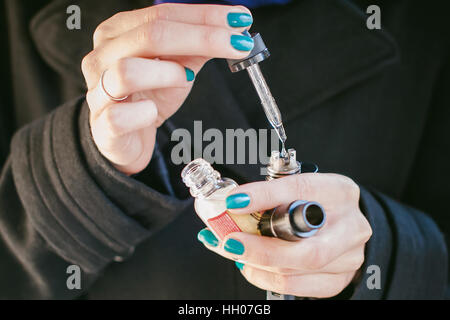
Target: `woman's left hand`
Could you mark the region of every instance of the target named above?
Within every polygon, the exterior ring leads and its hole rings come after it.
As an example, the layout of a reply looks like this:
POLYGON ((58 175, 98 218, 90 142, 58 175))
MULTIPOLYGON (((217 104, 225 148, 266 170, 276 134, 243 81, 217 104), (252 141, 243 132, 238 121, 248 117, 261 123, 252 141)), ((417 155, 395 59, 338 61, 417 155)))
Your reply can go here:
POLYGON ((348 286, 364 262, 364 254, 365 244, 372 235, 371 227, 359 208, 360 189, 350 178, 341 175, 315 173, 297 175, 271 181, 246 184, 234 189, 227 199, 227 206, 232 213, 243 214, 266 210, 282 205, 287 205, 298 199, 319 202, 326 211, 327 219, 325 224, 315 236, 294 242, 244 233, 231 233, 220 243, 207 228, 199 232, 198 238, 209 249, 226 258, 237 261, 236 265, 247 280, 254 285, 262 289, 284 294, 307 297, 325 298, 335 296, 348 286))

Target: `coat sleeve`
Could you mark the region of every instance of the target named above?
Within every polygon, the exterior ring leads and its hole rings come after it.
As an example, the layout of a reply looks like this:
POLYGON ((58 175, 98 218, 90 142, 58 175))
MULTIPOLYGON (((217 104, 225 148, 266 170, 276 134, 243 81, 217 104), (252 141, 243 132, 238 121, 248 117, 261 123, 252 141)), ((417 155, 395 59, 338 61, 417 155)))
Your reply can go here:
MULTIPOLYGON (((122 261, 132 254, 136 246, 172 220, 191 201, 178 199, 172 195, 164 194, 117 171, 99 153, 91 137, 88 119, 88 107, 82 98, 56 109, 53 113, 24 127, 13 136, 9 157, 2 169, 0 183, 0 299, 23 298, 73 298, 81 295, 109 263, 122 261), (82 271, 82 290, 68 290, 66 283, 68 275, 66 271, 69 265, 78 265, 82 271), (143 211, 151 213, 145 224, 138 222, 143 211)), ((162 172, 165 168, 157 168, 162 162, 152 160, 150 166, 156 166, 156 172, 162 172)))
POLYGON ((448 273, 449 275, 448 254, 450 223, 448 206, 450 173, 448 166, 450 162, 450 135, 447 130, 450 126, 450 92, 447 88, 450 84, 450 59, 447 57, 442 64, 440 75, 436 80, 435 90, 428 114, 427 122, 407 186, 401 199, 402 204, 376 191, 369 191, 363 188, 361 192, 361 206, 373 229, 373 236, 367 245, 366 262, 362 270, 366 270, 369 265, 379 265, 381 273, 381 289, 368 289, 367 284, 370 274, 365 274, 354 294, 354 298, 369 299, 434 299, 449 298, 448 273))
POLYGON ((447 287, 447 249, 443 234, 433 220, 423 212, 400 203, 376 191, 370 191, 365 188, 361 187, 361 209, 366 216, 373 229, 373 234, 366 246, 365 262, 362 268, 362 275, 352 297, 354 299, 440 299, 445 298, 447 287))

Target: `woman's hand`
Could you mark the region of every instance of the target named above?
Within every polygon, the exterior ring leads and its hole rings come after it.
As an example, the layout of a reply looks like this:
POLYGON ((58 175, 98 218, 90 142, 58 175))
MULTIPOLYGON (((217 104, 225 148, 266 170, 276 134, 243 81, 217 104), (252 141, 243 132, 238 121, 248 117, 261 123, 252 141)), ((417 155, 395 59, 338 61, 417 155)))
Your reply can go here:
POLYGON ((250 12, 245 7, 237 6, 163 4, 139 10, 119 13, 99 25, 94 35, 94 49, 83 59, 82 68, 88 88, 87 99, 90 109, 90 122, 93 138, 99 150, 117 169, 127 174, 134 174, 143 170, 148 164, 152 156, 157 128, 181 106, 192 88, 194 77, 208 60, 215 57, 237 59, 246 57, 253 47, 253 40, 241 34, 244 29, 248 29, 253 21, 250 12), (128 97, 124 102, 118 102, 111 98, 128 97))
POLYGON ((243 233, 232 233, 220 244, 208 229, 201 230, 198 238, 211 250, 229 259, 238 261, 236 264, 248 281, 259 288, 279 293, 298 296, 322 298, 335 296, 348 286, 363 263, 365 244, 372 235, 371 227, 359 208, 359 187, 349 178, 340 175, 315 173, 297 175, 266 182, 259 182, 247 184, 234 189, 227 199, 227 207, 234 213, 250 213, 273 208, 282 205, 287 205, 296 200, 318 201, 323 207, 327 215, 326 224, 312 237, 293 242, 243 233))

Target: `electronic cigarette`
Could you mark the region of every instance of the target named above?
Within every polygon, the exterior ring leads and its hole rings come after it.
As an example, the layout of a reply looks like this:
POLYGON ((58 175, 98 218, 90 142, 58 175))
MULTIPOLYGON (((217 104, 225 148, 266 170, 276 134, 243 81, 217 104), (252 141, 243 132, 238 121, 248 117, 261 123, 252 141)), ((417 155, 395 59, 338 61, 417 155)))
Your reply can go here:
MULTIPOLYGON (((316 202, 297 200, 290 204, 287 210, 280 211, 278 207, 264 212, 260 218, 258 229, 263 236, 275 237, 290 241, 294 241, 314 235, 325 223, 326 215, 324 210, 320 204, 316 202)), ((268 175, 266 180, 272 180, 295 174, 299 174, 303 172, 302 167, 305 167, 305 172, 317 172, 317 166, 313 165, 304 165, 296 160, 296 151, 293 149, 289 149, 284 157, 277 151, 273 151, 270 160, 267 170, 268 175)))
MULTIPOLYGON (((277 208, 264 212, 260 219, 259 227, 260 233, 265 236, 277 237, 289 241, 296 241, 313 236, 324 224, 326 219, 326 214, 320 203, 301 200, 297 200, 290 204, 287 212, 278 210, 277 208)), ((296 150, 290 149, 286 152, 273 151, 271 155, 270 162, 267 171, 268 174, 266 180, 272 180, 292 175, 310 172, 314 173, 318 172, 318 167, 313 164, 298 162, 296 158, 296 150)), ((290 295, 283 295, 275 292, 267 291, 267 300, 295 300, 295 297, 290 295)))

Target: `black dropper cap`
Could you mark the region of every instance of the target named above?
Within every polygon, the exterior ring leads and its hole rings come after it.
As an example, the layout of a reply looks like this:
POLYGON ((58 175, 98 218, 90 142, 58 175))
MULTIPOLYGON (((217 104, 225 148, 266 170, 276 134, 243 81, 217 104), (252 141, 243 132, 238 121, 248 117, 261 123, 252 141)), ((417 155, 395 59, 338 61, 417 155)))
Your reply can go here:
POLYGON ((230 69, 233 73, 243 70, 254 64, 259 63, 267 59, 271 55, 263 40, 259 33, 250 34, 247 30, 241 34, 252 38, 254 42, 254 47, 250 53, 246 58, 240 59, 234 60, 236 59, 227 59, 228 64, 230 69))

